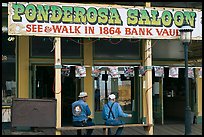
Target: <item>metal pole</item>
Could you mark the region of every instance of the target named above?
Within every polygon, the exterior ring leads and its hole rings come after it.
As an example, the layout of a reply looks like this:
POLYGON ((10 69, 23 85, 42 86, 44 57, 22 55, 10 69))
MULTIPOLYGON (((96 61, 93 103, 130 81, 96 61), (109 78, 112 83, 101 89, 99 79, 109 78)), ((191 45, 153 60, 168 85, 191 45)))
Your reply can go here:
POLYGON ((189 86, 188 71, 188 42, 183 43, 184 45, 185 62, 185 88, 186 94, 185 92, 186 96, 186 102, 185 106, 186 104, 185 113, 185 135, 191 135, 191 109, 189 105, 189 86))
POLYGON ((108 94, 107 83, 106 74, 107 76, 107 71, 105 69, 105 103, 109 102, 108 101, 108 100, 107 97, 108 99, 108 94))

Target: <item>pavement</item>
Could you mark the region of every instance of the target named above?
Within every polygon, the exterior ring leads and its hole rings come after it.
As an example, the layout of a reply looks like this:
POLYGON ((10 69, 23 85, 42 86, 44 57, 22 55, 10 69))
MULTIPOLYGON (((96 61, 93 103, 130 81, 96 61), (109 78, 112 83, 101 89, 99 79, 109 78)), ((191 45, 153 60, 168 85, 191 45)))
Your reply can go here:
MULTIPOLYGON (((2 127, 2 135, 56 135, 55 129, 51 128, 37 128, 33 129, 29 128, 23 130, 16 129, 18 130, 11 130, 11 128, 9 124, 4 124, 2 127)), ((181 123, 175 124, 177 123, 171 123, 167 124, 159 125, 161 124, 155 124, 153 128, 153 135, 184 135, 185 133, 185 125, 181 123)), ((122 135, 146 135, 146 134, 143 127, 127 127, 129 128, 124 128, 123 131, 122 135)), ((192 135, 202 135, 202 124, 192 124, 191 128, 192 132, 191 136, 192 135)), ((103 135, 103 130, 101 129, 96 129, 93 131, 93 135, 103 135)), ((76 135, 76 131, 63 131, 61 135, 76 135)), ((86 130, 82 130, 82 135, 85 134, 86 130)), ((112 129, 112 133, 114 133, 116 130, 117 129, 112 129)))

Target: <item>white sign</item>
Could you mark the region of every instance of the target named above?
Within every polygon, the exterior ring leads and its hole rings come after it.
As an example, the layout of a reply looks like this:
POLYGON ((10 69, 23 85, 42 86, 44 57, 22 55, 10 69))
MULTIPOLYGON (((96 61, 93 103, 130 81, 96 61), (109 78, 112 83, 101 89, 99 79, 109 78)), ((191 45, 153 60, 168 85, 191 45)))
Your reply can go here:
POLYGON ((107 38, 131 38, 136 39, 140 38, 149 39, 179 39, 180 34, 179 30, 183 25, 184 20, 185 18, 189 26, 193 29, 192 38, 194 40, 202 40, 202 11, 198 9, 170 8, 152 7, 148 8, 133 6, 108 5, 104 4, 85 4, 71 3, 49 2, 9 2, 8 7, 8 35, 18 35, 41 36, 47 36, 74 37, 84 37, 107 38))
POLYGON ((179 72, 179 68, 177 67, 169 67, 169 77, 174 78, 178 78, 179 72))
POLYGON ((83 77, 86 77, 86 70, 85 66, 75 66, 75 77, 81 77, 79 78, 83 77))
POLYGON ((11 122, 11 109, 9 109, 5 108, 7 109, 2 109, 2 122, 11 122))

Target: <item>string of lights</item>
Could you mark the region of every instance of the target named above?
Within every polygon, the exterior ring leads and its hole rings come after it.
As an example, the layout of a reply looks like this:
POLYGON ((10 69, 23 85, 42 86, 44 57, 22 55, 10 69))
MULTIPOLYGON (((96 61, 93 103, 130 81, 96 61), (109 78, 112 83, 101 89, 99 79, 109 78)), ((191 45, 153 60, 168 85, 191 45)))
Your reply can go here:
MULTIPOLYGON (((90 44, 95 43, 95 42, 100 40, 109 41, 112 45, 116 45, 122 42, 123 41, 122 37, 119 41, 115 42, 111 41, 111 39, 106 39, 108 38, 101 39, 99 38, 94 40, 89 42, 88 44, 90 44)), ((80 39, 76 40, 75 40, 72 38, 67 38, 66 42, 68 42, 70 40, 80 45, 82 45, 85 43, 79 41, 82 41, 80 39)), ((141 40, 142 39, 138 39, 135 41, 130 40, 129 42, 134 43, 135 43, 141 40)), ((52 43, 54 40, 53 41, 50 37, 49 39, 52 43)), ((42 40, 44 41, 47 39, 45 38, 42 40)))

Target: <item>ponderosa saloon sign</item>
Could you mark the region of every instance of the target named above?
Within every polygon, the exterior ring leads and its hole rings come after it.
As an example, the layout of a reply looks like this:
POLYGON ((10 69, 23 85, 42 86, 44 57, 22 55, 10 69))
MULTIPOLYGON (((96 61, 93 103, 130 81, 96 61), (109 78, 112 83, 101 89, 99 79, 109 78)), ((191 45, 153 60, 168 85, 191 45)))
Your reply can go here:
POLYGON ((123 6, 115 5, 93 4, 64 3, 55 2, 9 2, 8 7, 9 14, 8 23, 8 35, 47 36, 74 37, 84 37, 107 38, 136 38, 159 39, 178 39, 180 34, 179 33, 179 28, 182 27, 185 18, 190 27, 193 29, 193 40, 202 40, 202 11, 197 9, 164 8, 153 7, 149 8, 143 7, 123 6))

